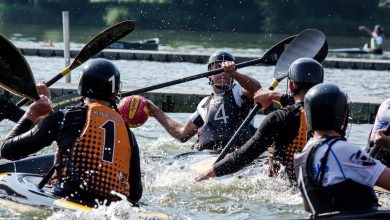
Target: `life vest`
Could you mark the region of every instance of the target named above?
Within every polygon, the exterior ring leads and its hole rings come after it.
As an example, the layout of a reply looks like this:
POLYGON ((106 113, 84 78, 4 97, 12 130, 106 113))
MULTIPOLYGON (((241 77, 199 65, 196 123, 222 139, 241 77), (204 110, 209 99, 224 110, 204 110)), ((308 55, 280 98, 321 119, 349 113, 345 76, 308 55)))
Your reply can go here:
POLYGON ((129 182, 129 176, 131 152, 131 146, 129 140, 128 129, 125 124, 119 113, 106 106, 96 103, 88 105, 88 110, 85 125, 79 137, 68 147, 59 148, 58 157, 58 167, 59 185, 63 184, 72 183, 81 184, 79 189, 101 198, 106 198, 115 200, 115 196, 111 194, 111 190, 122 194, 128 196, 130 187, 129 182))
POLYGON ((303 152, 295 154, 294 162, 298 185, 313 214, 317 214, 340 211, 340 212, 349 211, 377 210, 378 205, 378 200, 372 187, 366 186, 349 179, 336 184, 324 187, 322 184, 328 157, 331 148, 338 140, 346 140, 343 138, 337 138, 328 136, 319 139, 313 142, 311 145, 307 146, 303 152), (319 178, 314 177, 312 170, 315 153, 320 146, 327 142, 329 146, 324 156, 321 161, 320 172, 319 178))
MULTIPOLYGON (((243 100, 241 107, 236 104, 232 90, 228 90, 222 96, 211 95, 210 98, 204 103, 203 107, 207 108, 207 114, 204 119, 204 124, 198 131, 198 142, 196 145, 197 150, 203 150, 207 149, 217 151, 226 145, 235 132, 245 119, 250 110, 250 105, 243 100)), ((242 134, 236 144, 236 146, 240 146, 252 137, 255 131, 255 129, 251 123, 243 130, 242 134)))
MULTIPOLYGON (((378 40, 382 41, 382 45, 383 44, 383 40, 384 40, 383 36, 378 36, 376 37, 372 37, 370 41, 370 48, 373 49, 378 49, 379 47, 378 40)), ((382 53, 382 50, 381 50, 376 53, 382 53)))
POLYGON ((382 38, 383 40, 383 37, 379 36, 377 37, 372 37, 370 41, 370 48, 373 49, 377 49, 379 45, 378 46, 377 38, 382 38))
POLYGON ((287 173, 290 180, 294 182, 296 178, 295 176, 293 162, 294 154, 304 148, 307 141, 307 126, 304 109, 302 105, 300 107, 300 122, 297 135, 295 137, 290 143, 287 147, 282 150, 277 149, 273 146, 268 148, 269 157, 269 161, 270 175, 272 176, 276 175, 279 170, 281 163, 285 168, 287 173))

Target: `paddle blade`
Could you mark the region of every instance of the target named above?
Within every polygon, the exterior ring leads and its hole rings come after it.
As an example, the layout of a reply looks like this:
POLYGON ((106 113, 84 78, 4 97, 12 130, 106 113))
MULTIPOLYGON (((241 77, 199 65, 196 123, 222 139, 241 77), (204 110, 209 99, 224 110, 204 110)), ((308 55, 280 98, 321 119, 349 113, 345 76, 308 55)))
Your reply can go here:
POLYGON ((327 53, 327 49, 326 38, 324 34, 320 31, 315 29, 307 29, 300 33, 290 44, 284 51, 280 57, 276 66, 274 74, 274 78, 278 80, 287 77, 288 70, 292 62, 299 58, 307 57, 310 58, 314 58, 322 51, 320 58, 325 58, 327 53), (323 48, 326 43, 326 49, 323 48))
POLYGON ((72 70, 80 65, 113 43, 122 38, 134 30, 135 26, 135 22, 131 20, 127 20, 114 25, 107 29, 103 31, 86 44, 78 54, 73 62, 70 67, 70 70, 72 70))
POLYGON ((279 42, 272 47, 264 54, 262 56, 260 59, 264 62, 261 63, 272 65, 275 65, 279 59, 281 55, 289 45, 294 39, 296 36, 297 35, 293 35, 279 42))
POLYGON ((35 81, 30 68, 27 62, 24 57, 18 49, 4 36, 0 34, 0 85, 5 89, 19 96, 25 97, 36 100, 39 99, 39 96, 36 88, 35 81))
POLYGON ((323 46, 319 52, 313 59, 314 59, 321 63, 326 58, 328 54, 328 45, 326 39, 325 42, 323 46))

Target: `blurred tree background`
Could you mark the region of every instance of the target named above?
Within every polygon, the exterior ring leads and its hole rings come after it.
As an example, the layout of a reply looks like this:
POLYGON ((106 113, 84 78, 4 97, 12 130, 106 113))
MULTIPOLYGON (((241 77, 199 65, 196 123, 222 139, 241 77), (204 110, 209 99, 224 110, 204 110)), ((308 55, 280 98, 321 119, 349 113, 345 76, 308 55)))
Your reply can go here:
POLYGON ((255 33, 279 33, 290 34, 306 28, 315 28, 320 29, 330 35, 351 36, 360 34, 356 27, 360 25, 365 25, 371 28, 378 23, 390 27, 390 0, 262 0, 238 0, 234 1, 220 0, 93 0, 0 0, 0 22, 12 23, 62 24, 61 11, 69 11, 72 21, 72 25, 111 25, 126 18, 136 20, 138 28, 145 29, 153 29, 199 31, 240 32, 255 33))

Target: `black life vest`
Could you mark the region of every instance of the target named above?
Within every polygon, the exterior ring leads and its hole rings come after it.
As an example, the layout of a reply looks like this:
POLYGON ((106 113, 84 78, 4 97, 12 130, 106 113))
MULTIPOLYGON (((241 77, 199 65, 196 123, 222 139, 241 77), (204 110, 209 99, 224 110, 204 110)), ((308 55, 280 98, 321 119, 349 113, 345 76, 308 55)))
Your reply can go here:
MULTIPOLYGON (((222 95, 221 96, 211 95, 204 105, 207 110, 207 114, 204 120, 204 124, 198 131, 198 142, 196 146, 198 150, 203 150, 207 149, 217 151, 224 147, 245 119, 249 112, 252 105, 244 97, 240 108, 235 101, 233 91, 229 90, 222 95)), ((241 146, 254 135, 255 129, 251 123, 245 128, 235 146, 241 146)))
POLYGON ((359 211, 368 210, 376 210, 378 206, 378 200, 372 187, 366 186, 349 179, 336 184, 324 187, 322 183, 324 177, 327 160, 331 148, 333 144, 340 140, 345 140, 345 138, 325 136, 317 140, 305 148, 303 152, 295 154, 294 159, 294 166, 297 177, 297 181, 303 197, 305 198, 313 214, 319 214, 331 212, 359 211), (313 175, 312 170, 315 153, 320 146, 327 142, 329 146, 324 156, 321 160, 320 173, 317 178, 313 175))

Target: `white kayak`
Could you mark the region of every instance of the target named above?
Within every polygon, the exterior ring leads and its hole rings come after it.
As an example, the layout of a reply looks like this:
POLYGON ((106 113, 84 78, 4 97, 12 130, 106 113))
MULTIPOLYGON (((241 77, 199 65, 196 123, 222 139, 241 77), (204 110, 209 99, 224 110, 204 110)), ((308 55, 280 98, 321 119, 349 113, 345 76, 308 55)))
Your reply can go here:
MULTIPOLYGON (((50 193, 50 188, 38 189, 37 184, 42 180, 42 176, 36 174, 24 173, 16 173, 7 172, 3 173, 0 173, 0 206, 8 209, 23 215, 43 218, 51 215, 53 211, 63 210, 80 211, 93 211, 93 208, 78 203, 74 201, 70 201, 62 198, 57 198, 50 193)), ((136 217, 150 219, 170 219, 170 217, 163 213, 142 211, 138 208, 133 207, 131 211, 136 217)))

